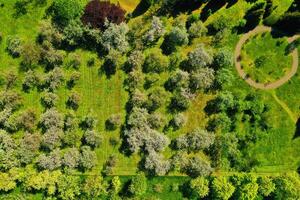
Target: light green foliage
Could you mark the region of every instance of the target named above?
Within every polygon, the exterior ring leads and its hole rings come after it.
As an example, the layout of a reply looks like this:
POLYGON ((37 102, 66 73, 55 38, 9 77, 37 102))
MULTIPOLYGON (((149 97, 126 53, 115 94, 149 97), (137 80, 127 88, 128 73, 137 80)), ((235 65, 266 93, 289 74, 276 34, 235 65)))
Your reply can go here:
POLYGON ((121 189, 121 182, 119 177, 118 176, 114 176, 112 180, 111 181, 111 185, 110 192, 114 194, 117 194, 121 189))
POLYGON ((194 193, 196 193, 199 198, 203 198, 207 196, 209 193, 209 182, 206 178, 202 177, 198 177, 198 178, 191 180, 190 185, 191 188, 194 193))
POLYGON ((98 197, 102 194, 106 194, 107 185, 104 182, 102 177, 100 176, 93 177, 95 176, 88 176, 84 181, 84 183, 82 189, 83 193, 85 194, 87 198, 94 198, 98 197))
POLYGON ((169 64, 169 61, 167 56, 163 55, 160 49, 151 49, 151 50, 147 56, 146 57, 143 67, 143 71, 146 73, 151 73, 149 72, 156 73, 160 73, 165 72, 169 64))
POLYGON ((147 179, 143 173, 139 173, 134 177, 132 178, 131 183, 129 187, 129 189, 130 193, 136 196, 137 196, 141 195, 145 193, 147 188, 147 179))
POLYGON ((261 195, 265 197, 268 197, 275 189, 275 184, 272 179, 272 178, 265 176, 266 177, 262 176, 264 177, 259 177, 258 180, 259 188, 258 190, 261 195))
POLYGON ((276 188, 275 193, 275 198, 276 200, 283 199, 291 200, 294 199, 299 199, 300 197, 300 182, 299 175, 294 173, 290 174, 283 175, 275 179, 276 188))
POLYGON ((70 200, 77 199, 77 196, 80 195, 80 178, 77 176, 67 175, 63 175, 58 178, 57 186, 57 190, 59 194, 59 197, 64 200, 70 200))
POLYGON ((235 188, 226 177, 215 177, 212 182, 212 195, 213 195, 215 199, 224 200, 228 200, 233 194, 235 190, 235 188))
POLYGON ((206 27, 205 26, 202 21, 198 20, 200 21, 193 22, 190 27, 189 26, 188 32, 191 38, 195 38, 204 36, 206 35, 208 31, 206 27))
POLYGON ((1 191, 5 191, 6 192, 15 188, 16 187, 16 183, 9 174, 5 173, 2 173, 1 171, 0 176, 0 189, 1 191))

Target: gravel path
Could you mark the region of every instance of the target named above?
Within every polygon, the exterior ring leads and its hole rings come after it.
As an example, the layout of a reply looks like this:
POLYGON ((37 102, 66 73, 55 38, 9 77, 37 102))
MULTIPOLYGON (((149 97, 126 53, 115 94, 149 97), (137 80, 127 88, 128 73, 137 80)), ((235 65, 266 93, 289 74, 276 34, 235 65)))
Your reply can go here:
MULTIPOLYGON (((285 76, 274 82, 264 84, 260 83, 258 83, 250 78, 251 77, 247 77, 247 75, 241 66, 241 56, 242 46, 246 43, 248 39, 257 34, 265 32, 271 32, 272 28, 264 26, 259 26, 254 29, 243 35, 236 46, 234 57, 235 57, 235 64, 238 74, 251 86, 255 88, 260 89, 266 90, 275 89, 286 83, 288 81, 296 74, 298 68, 299 60, 297 47, 291 54, 293 59, 292 68, 285 76)), ((295 35, 295 36, 288 38, 288 42, 290 43, 300 37, 299 35, 295 35)))

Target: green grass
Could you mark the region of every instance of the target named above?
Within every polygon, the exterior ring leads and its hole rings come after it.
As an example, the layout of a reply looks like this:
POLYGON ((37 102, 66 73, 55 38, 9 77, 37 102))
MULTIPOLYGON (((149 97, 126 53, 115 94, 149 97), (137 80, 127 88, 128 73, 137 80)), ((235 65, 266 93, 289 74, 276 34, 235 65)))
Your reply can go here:
POLYGON ((288 43, 285 38, 281 38, 277 39, 272 37, 271 33, 266 33, 264 34, 257 35, 249 39, 249 41, 243 46, 242 59, 242 66, 246 73, 254 80, 260 83, 264 83, 273 82, 279 79, 289 72, 291 68, 292 63, 292 59, 291 55, 285 55, 285 48, 287 47, 288 43))

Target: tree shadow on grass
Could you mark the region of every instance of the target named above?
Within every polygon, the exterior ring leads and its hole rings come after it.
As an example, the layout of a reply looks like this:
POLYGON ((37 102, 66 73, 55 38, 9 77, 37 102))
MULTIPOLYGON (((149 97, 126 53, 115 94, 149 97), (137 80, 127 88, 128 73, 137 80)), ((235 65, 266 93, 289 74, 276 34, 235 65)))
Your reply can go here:
POLYGON ((205 6, 202 10, 201 13, 200 19, 203 21, 207 20, 208 17, 213 14, 226 5, 226 8, 230 8, 232 6, 239 1, 237 0, 220 0, 216 1, 214 0, 210 0, 205 6))
POLYGON ((300 137, 300 118, 299 118, 296 123, 296 129, 294 134, 293 139, 295 139, 299 137, 300 137))

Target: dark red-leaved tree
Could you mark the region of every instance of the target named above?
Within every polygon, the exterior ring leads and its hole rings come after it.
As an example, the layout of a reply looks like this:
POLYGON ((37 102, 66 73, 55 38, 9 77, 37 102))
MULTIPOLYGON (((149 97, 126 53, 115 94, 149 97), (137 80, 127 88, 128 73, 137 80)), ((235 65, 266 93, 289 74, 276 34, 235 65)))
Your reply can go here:
POLYGON ((82 21, 85 25, 91 25, 93 28, 104 29, 105 18, 106 19, 111 22, 118 24, 119 24, 125 20, 125 10, 120 7, 120 5, 116 5, 109 2, 110 1, 105 1, 93 0, 89 2, 85 8, 84 15, 83 13, 82 19, 81 17, 82 21))

